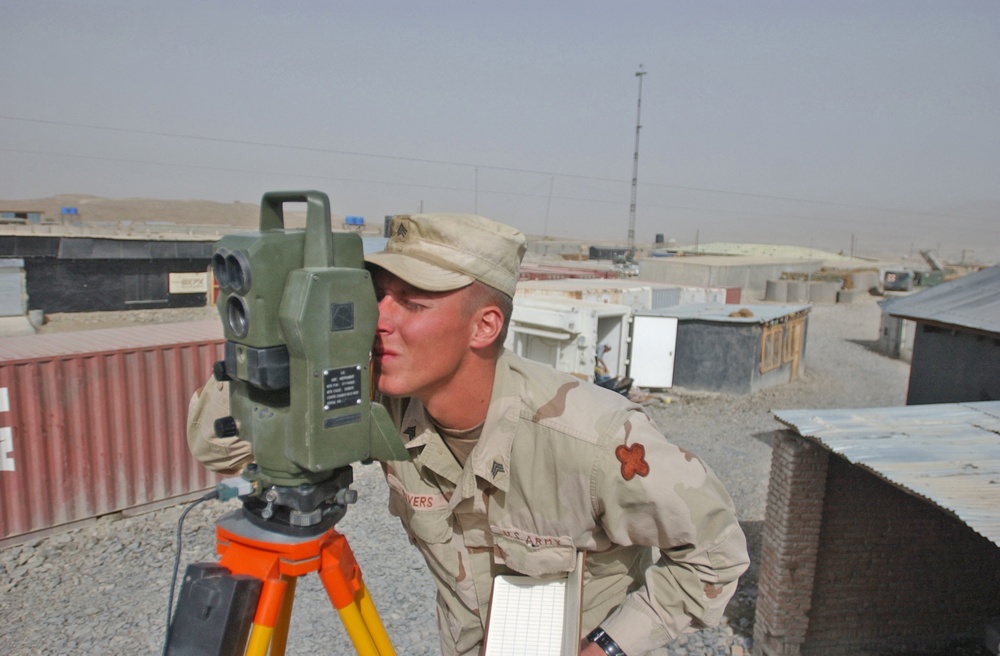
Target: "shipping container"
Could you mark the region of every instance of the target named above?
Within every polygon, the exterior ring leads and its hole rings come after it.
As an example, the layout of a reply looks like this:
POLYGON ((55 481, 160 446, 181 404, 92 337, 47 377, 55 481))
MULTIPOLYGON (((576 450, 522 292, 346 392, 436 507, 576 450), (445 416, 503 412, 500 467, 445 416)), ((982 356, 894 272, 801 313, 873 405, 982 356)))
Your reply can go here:
POLYGON ((208 380, 213 363, 222 357, 222 329, 218 320, 38 335, 0 339, 0 547, 22 542, 33 536, 106 514, 180 501, 214 485, 217 479, 189 454, 186 438, 186 412, 191 394, 208 380))
POLYGON ((689 303, 726 303, 731 291, 720 287, 697 287, 630 279, 617 278, 593 280, 572 279, 558 280, 521 280, 517 287, 517 298, 528 298, 533 296, 558 297, 578 300, 626 305, 637 311, 656 309, 689 303))
POLYGON ((565 280, 524 281, 518 282, 516 299, 535 299, 540 298, 585 301, 591 303, 599 303, 625 305, 635 310, 648 309, 652 308, 652 290, 649 285, 635 284, 625 279, 600 279, 596 280, 564 279, 565 280))
POLYGON ((629 329, 632 311, 629 307, 623 305, 578 301, 555 297, 531 297, 516 299, 505 347, 530 360, 546 363, 559 370, 593 382, 596 362, 600 348, 603 361, 607 366, 609 375, 613 377, 626 375, 629 329), (603 352, 603 346, 608 346, 608 352, 603 352))

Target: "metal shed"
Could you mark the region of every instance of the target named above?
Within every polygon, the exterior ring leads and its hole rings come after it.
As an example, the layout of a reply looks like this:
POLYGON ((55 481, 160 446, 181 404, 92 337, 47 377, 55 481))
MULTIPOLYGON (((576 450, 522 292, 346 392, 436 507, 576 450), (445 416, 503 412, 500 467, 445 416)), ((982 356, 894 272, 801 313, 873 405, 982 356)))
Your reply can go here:
POLYGON ((912 357, 915 327, 914 322, 893 315, 892 310, 895 304, 904 301, 907 297, 896 297, 879 301, 878 305, 882 310, 877 347, 880 352, 890 357, 910 361, 912 357))
MULTIPOLYGON (((732 394, 746 394, 797 378, 802 368, 805 351, 809 305, 747 305, 691 304, 637 313, 634 319, 636 326, 645 321, 668 318, 677 320, 676 352, 674 359, 673 385, 684 389, 732 394)), ((649 360, 635 343, 631 356, 632 361, 649 360)))
POLYGON ((890 316, 916 323, 912 352, 907 404, 1000 400, 1000 320, 1000 267, 994 266, 892 302, 888 309, 890 316))
POLYGON ((775 416, 792 429, 775 433, 763 539, 753 650, 766 656, 797 654, 844 655, 898 653, 972 653, 992 633, 991 651, 997 649, 996 618, 1000 616, 1000 439, 1000 402, 993 402, 854 409, 777 410, 775 416))

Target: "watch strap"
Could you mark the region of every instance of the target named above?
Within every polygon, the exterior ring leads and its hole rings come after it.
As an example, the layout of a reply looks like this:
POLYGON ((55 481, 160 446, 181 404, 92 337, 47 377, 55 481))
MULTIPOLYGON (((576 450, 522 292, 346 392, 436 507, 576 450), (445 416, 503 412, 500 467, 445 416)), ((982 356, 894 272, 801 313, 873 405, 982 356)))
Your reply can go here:
POLYGON ((587 640, 599 646, 607 656, 626 656, 619 646, 600 626, 587 635, 587 640))

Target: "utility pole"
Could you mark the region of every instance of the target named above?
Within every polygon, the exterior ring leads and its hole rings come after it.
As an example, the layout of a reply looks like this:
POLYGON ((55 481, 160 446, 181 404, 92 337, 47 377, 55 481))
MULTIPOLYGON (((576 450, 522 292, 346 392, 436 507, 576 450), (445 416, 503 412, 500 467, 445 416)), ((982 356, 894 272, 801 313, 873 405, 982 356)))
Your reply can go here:
POLYGON ((631 187, 631 197, 628 232, 628 261, 633 262, 635 258, 635 222, 636 208, 639 138, 641 126, 641 110, 642 78, 646 73, 640 63, 639 70, 634 74, 639 80, 635 142, 633 169, 633 173, 631 187))
POLYGON ((550 178, 549 190, 548 195, 548 200, 546 210, 544 231, 544 235, 547 239, 548 235, 548 226, 551 204, 554 182, 554 174, 550 178))

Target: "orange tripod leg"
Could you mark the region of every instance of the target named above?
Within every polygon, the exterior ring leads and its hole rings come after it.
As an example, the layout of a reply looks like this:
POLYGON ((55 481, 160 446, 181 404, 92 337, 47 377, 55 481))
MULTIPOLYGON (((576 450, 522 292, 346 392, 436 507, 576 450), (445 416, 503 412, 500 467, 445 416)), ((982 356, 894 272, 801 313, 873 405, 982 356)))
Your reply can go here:
POLYGON ((288 588, 288 581, 281 576, 280 558, 275 553, 256 549, 242 544, 230 542, 224 548, 220 546, 222 553, 221 564, 235 574, 250 575, 262 580, 262 586, 246 652, 247 656, 267 656, 288 588))
POLYGON ((270 580, 264 582, 247 649, 246 656, 267 656, 274 634, 280 609, 283 603, 285 588, 284 582, 277 580, 270 580))

